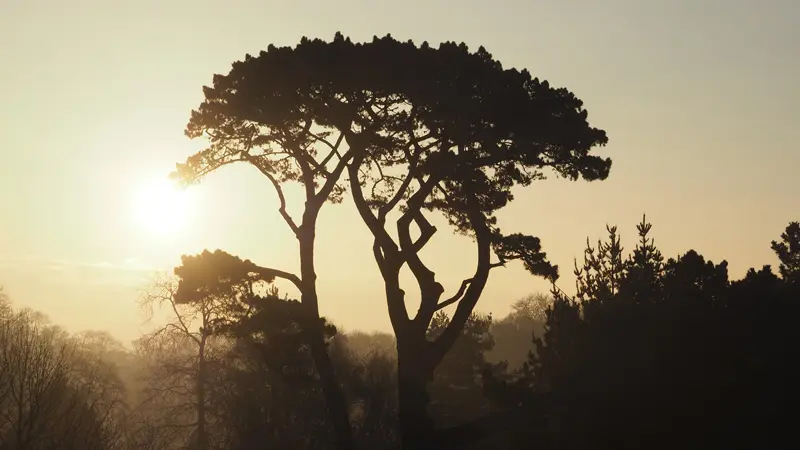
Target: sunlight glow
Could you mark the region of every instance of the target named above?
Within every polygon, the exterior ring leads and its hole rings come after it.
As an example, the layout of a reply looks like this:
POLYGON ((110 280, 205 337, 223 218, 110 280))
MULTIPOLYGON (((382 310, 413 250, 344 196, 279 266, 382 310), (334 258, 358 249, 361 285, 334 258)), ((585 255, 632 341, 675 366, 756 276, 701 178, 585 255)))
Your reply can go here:
POLYGON ((190 202, 190 192, 178 186, 165 177, 156 177, 139 186, 134 200, 135 216, 137 223, 151 233, 162 235, 172 235, 183 230, 187 224, 190 202))

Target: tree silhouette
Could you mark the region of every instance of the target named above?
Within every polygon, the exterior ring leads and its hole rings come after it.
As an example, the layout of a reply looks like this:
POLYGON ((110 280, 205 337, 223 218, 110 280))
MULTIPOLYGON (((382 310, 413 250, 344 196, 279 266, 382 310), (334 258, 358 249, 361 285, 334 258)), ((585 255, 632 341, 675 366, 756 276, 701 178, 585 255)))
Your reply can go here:
MULTIPOLYGON (((260 448, 269 447, 292 448, 330 448, 319 443, 330 440, 324 413, 324 398, 319 391, 318 373, 315 369, 304 333, 304 312, 300 302, 278 298, 276 289, 263 296, 253 296, 246 301, 251 313, 227 325, 226 334, 234 341, 224 365, 226 387, 217 390, 217 401, 227 413, 227 426, 230 430, 231 446, 235 448, 260 448)), ((326 343, 336 334, 335 326, 325 323, 326 343)))
MULTIPOLYGON (((437 48, 395 41, 391 36, 356 45, 338 33, 332 42, 304 39, 294 48, 270 47, 256 56, 234 63, 229 75, 215 75, 213 87, 205 87, 205 101, 193 114, 186 133, 192 137, 207 136, 212 144, 177 168, 182 179, 194 180, 228 163, 246 161, 258 168, 275 186, 281 204, 280 211, 300 243, 301 273, 298 280, 303 304, 318 318, 313 257, 315 220, 324 201, 340 201, 345 187, 337 182, 346 169, 354 203, 374 238, 374 256, 384 279, 387 303, 398 346, 401 433, 408 447, 424 446, 432 425, 426 414, 428 399, 426 389, 435 369, 460 334, 480 296, 491 269, 518 258, 531 273, 556 278, 556 269, 547 262, 537 237, 500 233, 494 214, 513 199, 512 188, 543 178, 546 167, 567 178, 603 179, 608 175, 610 160, 588 154, 593 147, 607 142, 605 131, 589 127, 581 101, 565 89, 555 89, 524 71, 506 70, 483 48, 472 54, 464 44, 446 43, 437 48), (436 230, 422 211, 431 210, 444 214, 456 231, 474 237, 479 257, 475 271, 452 298, 442 299, 444 289, 418 255, 436 230), (287 215, 281 183, 298 180, 305 189, 306 206, 300 226, 287 215), (415 317, 409 318, 398 276, 407 264, 421 289, 421 305, 415 317), (447 305, 458 304, 449 326, 432 344, 425 339, 428 326, 435 313, 447 305), (397 241, 385 229, 388 215, 397 209, 402 213, 397 222, 397 241), (412 224, 419 229, 420 237, 411 239, 412 224), (500 261, 491 262, 492 251, 500 261)), ((342 446, 351 442, 344 406, 318 331, 314 340, 315 355, 342 446)))
POLYGON ((767 266, 760 271, 750 270, 743 280, 729 282, 726 263, 714 264, 692 250, 666 261, 648 236, 651 226, 644 219, 638 226, 640 241, 629 257, 624 259, 615 227, 608 227, 609 239, 595 247, 587 246, 583 266, 576 265, 578 296, 572 299, 554 288, 555 301, 549 310, 544 334, 534 340, 536 350, 512 383, 492 381, 492 395, 520 408, 537 402, 546 409, 550 445, 562 448, 673 448, 677 445, 701 448, 729 446, 760 448, 778 445, 791 429, 784 414, 797 401, 796 368, 789 363, 799 338, 792 318, 797 312, 797 303, 767 266))
POLYGON ((782 277, 794 283, 800 283, 800 222, 791 222, 782 234, 780 242, 772 241, 771 247, 778 257, 780 262, 779 270, 782 277))
MULTIPOLYGON (((473 313, 465 325, 462 333, 436 370, 430 387, 432 402, 430 410, 433 417, 440 425, 452 426, 480 418, 492 412, 491 404, 484 394, 479 376, 487 369, 497 373, 503 373, 506 367, 505 363, 490 364, 486 358, 486 353, 492 350, 495 344, 491 329, 492 323, 492 316, 473 313)), ((450 318, 441 311, 434 316, 428 334, 429 339, 433 340, 449 326, 450 318)))
POLYGON ((3 286, 0 285, 0 318, 4 318, 13 312, 8 296, 5 292, 3 286))
POLYGON ((0 315, 0 449, 83 449, 100 450, 118 448, 124 443, 121 427, 125 419, 120 387, 115 378, 115 374, 82 348, 62 330, 47 324, 42 315, 26 310, 13 312, 9 309, 0 315))
POLYGON ((191 406, 194 414, 187 410, 173 410, 166 417, 175 429, 192 429, 190 447, 199 450, 210 449, 209 426, 209 390, 212 383, 212 339, 223 336, 231 325, 246 319, 251 310, 250 306, 254 287, 263 282, 270 283, 275 279, 271 273, 265 272, 250 262, 245 261, 221 251, 211 252, 205 251, 198 255, 182 257, 182 264, 173 270, 177 278, 160 280, 145 295, 144 302, 147 307, 158 305, 167 307, 171 318, 164 326, 142 338, 141 345, 166 356, 166 360, 156 361, 157 373, 150 390, 156 396, 155 401, 161 401, 165 395, 173 395, 177 392, 185 392, 190 399, 180 405, 191 406))
MULTIPOLYGON (((749 270, 742 279, 730 279, 725 262, 713 263, 694 250, 665 259, 650 236, 651 226, 644 217, 638 227, 639 241, 627 256, 616 228, 607 226, 608 238, 585 250, 582 264, 576 263, 577 295, 572 298, 554 286, 550 296, 533 297, 517 302, 509 318, 539 321, 544 307, 544 333, 536 333, 527 363, 518 371, 505 372, 505 364, 486 364, 496 337, 491 317, 473 313, 433 374, 430 413, 438 428, 424 441, 432 448, 504 449, 541 448, 600 449, 637 448, 778 448, 794 436, 794 408, 800 398, 795 347, 800 340, 798 292, 793 278, 774 273, 769 265, 749 270)), ((323 450, 336 445, 311 347, 304 329, 309 323, 305 305, 279 296, 270 271, 218 250, 185 257, 167 291, 166 305, 177 312, 167 325, 141 340, 134 354, 102 332, 71 335, 34 310, 15 310, 0 290, 0 449, 162 450, 205 447, 211 449, 303 448, 323 450), (146 372, 150 385, 142 391, 134 374, 121 374, 122 369, 146 372), (200 399, 204 408, 205 425, 198 423, 200 399), (204 333, 206 341, 201 359, 199 352, 204 333)), ((323 343, 337 373, 358 448, 395 448, 400 439, 397 357, 390 336, 352 333, 353 342, 322 317, 323 343)), ((433 344, 450 326, 451 318, 441 310, 435 313, 425 339, 433 344)))
MULTIPOLYGON (((339 152, 344 136, 340 135, 335 141, 329 141, 330 133, 317 128, 330 124, 331 119, 350 126, 353 114, 340 99, 328 98, 338 93, 328 89, 324 79, 313 79, 327 76, 315 62, 320 55, 305 39, 297 51, 272 46, 257 59, 248 55, 244 62, 235 62, 229 76, 214 76, 214 87, 204 87, 205 101, 193 113, 185 133, 192 138, 207 137, 210 141, 208 148, 192 156, 183 164, 179 164, 175 176, 187 182, 196 181, 218 168, 234 162, 247 162, 257 169, 272 183, 279 201, 279 212, 298 240, 300 261, 300 276, 272 269, 272 275, 290 280, 299 289, 301 300, 311 321, 319 323, 319 313, 314 256, 317 217, 325 201, 340 202, 343 189, 338 182, 353 154, 350 150, 343 155, 339 152), (299 223, 288 213, 283 185, 288 182, 297 182, 302 186, 305 198, 304 209, 299 223), (327 108, 325 101, 334 102, 327 108)), ((344 397, 337 383, 333 367, 324 345, 324 332, 322 328, 308 326, 306 332, 321 379, 332 423, 335 427, 340 448, 348 449, 354 446, 344 397)), ((326 59, 331 63, 332 54, 326 59)))
POLYGON ((533 335, 543 333, 547 310, 553 301, 552 296, 542 293, 537 293, 520 299, 514 302, 511 307, 512 311, 507 316, 492 322, 491 333, 495 338, 496 344, 486 355, 489 362, 496 363, 505 362, 510 370, 518 370, 525 361, 530 350, 530 340, 533 335))

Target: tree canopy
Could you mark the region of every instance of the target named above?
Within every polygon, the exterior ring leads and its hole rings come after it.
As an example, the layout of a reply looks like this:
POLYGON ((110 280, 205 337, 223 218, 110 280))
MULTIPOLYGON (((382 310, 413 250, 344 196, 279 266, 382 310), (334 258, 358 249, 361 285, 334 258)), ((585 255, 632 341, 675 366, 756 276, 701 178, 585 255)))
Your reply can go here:
MULTIPOLYGON (((295 48, 275 46, 233 64, 230 74, 214 76, 213 86, 204 87, 205 100, 193 114, 185 132, 190 137, 206 137, 211 145, 179 165, 177 173, 185 180, 195 180, 224 165, 241 161, 251 163, 276 184, 297 180, 311 190, 324 180, 317 200, 339 201, 346 186, 338 180, 348 163, 351 175, 359 175, 350 183, 364 199, 363 204, 378 208, 377 220, 381 220, 402 199, 419 193, 408 207, 426 207, 443 212, 459 232, 474 233, 468 211, 480 212, 492 226, 495 212, 514 198, 510 188, 542 178, 546 167, 567 178, 604 179, 609 173, 610 160, 590 154, 591 148, 607 143, 606 132, 589 126, 583 102, 565 88, 554 89, 525 70, 505 69, 482 47, 471 53, 465 44, 443 43, 437 48, 398 41, 388 36, 365 43, 354 43, 338 34, 332 42, 304 39, 295 48)), ((492 240, 498 253, 504 259, 522 258, 530 271, 550 274, 542 258, 537 258, 539 241, 515 235, 492 240)))
MULTIPOLYGON (((513 188, 544 179, 547 169, 569 179, 603 180, 608 176, 612 161, 592 154, 593 148, 607 144, 606 132, 589 125, 582 101, 565 88, 554 88, 524 70, 506 69, 483 47, 471 52, 466 45, 447 42, 435 47, 396 40, 389 35, 364 43, 355 43, 338 32, 332 42, 305 38, 295 47, 269 46, 267 50, 234 63, 228 75, 214 75, 213 85, 204 88, 205 100, 192 114, 185 133, 191 138, 205 137, 210 145, 177 166, 176 176, 190 183, 227 164, 245 161, 259 170, 275 187, 281 215, 299 240, 301 260, 301 302, 318 311, 313 264, 313 243, 317 217, 324 202, 341 202, 347 190, 374 239, 373 252, 385 284, 389 314, 397 338, 400 370, 400 396, 401 425, 417 421, 427 403, 425 389, 436 367, 461 334, 485 286, 491 269, 519 259, 528 271, 555 281, 558 269, 547 260, 538 237, 518 233, 504 234, 497 223, 496 212, 513 200, 513 188), (443 300, 444 288, 418 255, 436 231, 424 212, 442 213, 456 232, 474 237, 478 255, 475 274, 465 279, 455 295, 443 300), (421 291, 420 308, 415 317, 409 317, 399 279, 400 270, 407 264, 421 291), (300 222, 288 214, 283 184, 298 181, 305 191, 305 209, 300 222), (430 347, 426 347, 426 332, 436 312, 452 304, 458 304, 452 319, 430 347), (396 238, 385 226, 391 213, 398 213, 396 238), (419 236, 412 239, 412 225, 416 226, 419 236)), ((346 420, 337 402, 343 442, 346 420)), ((418 436, 426 426, 420 422, 413 427, 418 436)), ((318 361, 325 367, 325 356, 318 353, 318 361)), ((324 376, 333 391, 332 377, 324 376)))

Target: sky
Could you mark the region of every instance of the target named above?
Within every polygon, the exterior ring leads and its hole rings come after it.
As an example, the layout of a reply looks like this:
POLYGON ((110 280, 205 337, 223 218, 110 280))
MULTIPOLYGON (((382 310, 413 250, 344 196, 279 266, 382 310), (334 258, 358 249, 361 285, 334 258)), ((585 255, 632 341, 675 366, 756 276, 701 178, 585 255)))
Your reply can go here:
MULTIPOLYGON (((0 283, 16 305, 38 309, 69 330, 105 329, 127 342, 148 328, 138 300, 156 272, 171 270, 183 254, 219 248, 262 265, 297 270, 297 244, 276 211, 276 199, 267 182, 250 166, 231 166, 208 177, 182 200, 181 207, 141 212, 148 190, 201 145, 182 135, 190 113, 203 100, 201 87, 247 53, 255 54, 269 45, 294 45, 304 36, 332 39, 337 30, 359 42, 390 33, 397 39, 421 42, 463 41, 475 50, 481 44, 507 67, 525 68, 556 86, 566 86, 585 102, 591 125, 607 130, 610 144, 598 152, 614 160, 610 178, 601 182, 572 182, 551 178, 519 191, 513 204, 499 215, 502 229, 538 235, 551 260, 562 267, 561 287, 573 291, 572 260, 582 256, 587 237, 594 242, 605 234, 605 224, 618 224, 626 248, 635 243, 635 225, 645 212, 662 253, 672 257, 693 248, 713 261, 727 260, 732 277, 741 277, 749 267, 778 263, 768 247, 790 221, 800 219, 800 139, 800 3, 795 0, 620 0, 476 1, 410 0, 402 2, 363 1, 167 0, 0 0, 0 283), (161 234, 151 228, 154 214, 179 217, 183 226, 161 234)), ((322 312, 346 329, 390 330, 381 281, 370 252, 370 237, 348 201, 323 208, 319 223, 317 270, 322 312)), ((449 292, 471 273, 475 258, 471 241, 440 231, 426 256, 449 292)), ((478 309, 501 317, 519 297, 549 288, 515 265, 494 270, 478 309)))

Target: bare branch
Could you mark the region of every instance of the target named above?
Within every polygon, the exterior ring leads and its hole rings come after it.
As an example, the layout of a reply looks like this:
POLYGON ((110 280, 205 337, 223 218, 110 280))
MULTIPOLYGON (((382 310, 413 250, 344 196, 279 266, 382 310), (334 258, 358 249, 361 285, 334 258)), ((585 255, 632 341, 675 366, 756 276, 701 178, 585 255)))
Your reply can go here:
POLYGON ((338 150, 344 138, 344 133, 340 133, 335 144, 331 144, 326 140, 318 137, 312 133, 309 134, 319 141, 324 143, 329 146, 331 150, 324 160, 319 164, 324 168, 333 157, 335 155, 340 156, 338 150))
MULTIPOLYGON (((470 278, 462 281, 462 282, 457 292, 451 297, 441 302, 436 306, 435 311, 438 311, 447 307, 459 301, 463 296, 467 288, 474 279, 470 278)), ((505 266, 503 262, 496 263, 490 264, 490 268, 501 267, 505 266)))
POLYGON ((442 309, 450 305, 459 301, 462 297, 468 286, 472 281, 472 278, 463 280, 456 294, 444 301, 438 304, 435 309, 437 311, 442 309))
POLYGON ((183 315, 177 308, 175 300, 176 287, 170 279, 160 279, 155 282, 155 287, 159 292, 153 291, 145 292, 143 298, 143 304, 152 307, 153 304, 160 304, 169 303, 178 324, 171 322, 165 325, 162 329, 155 332, 150 335, 151 339, 156 337, 164 333, 170 328, 174 328, 180 333, 199 343, 196 336, 192 333, 184 319, 183 315))
POLYGON ((437 230, 435 226, 431 225, 427 218, 423 215, 421 211, 418 211, 414 216, 414 220, 420 230, 421 234, 419 238, 413 243, 412 250, 416 252, 420 251, 430 240, 437 230))
POLYGON ((416 168, 418 158, 413 156, 409 160, 409 169, 407 174, 394 196, 384 205, 379 210, 378 217, 380 221, 384 221, 389 212, 396 207, 405 194, 407 192, 411 182, 416 176, 416 168))
MULTIPOLYGON (((431 226, 420 210, 421 202, 417 204, 413 206, 398 220, 397 225, 402 254, 417 282, 420 289, 421 299, 417 315, 414 319, 420 327, 427 327, 434 313, 439 298, 445 289, 436 281, 434 272, 425 265, 419 256, 419 252, 430 239, 436 231, 435 227, 431 226), (421 236, 416 242, 412 241, 410 234, 410 226, 412 217, 415 222, 419 224, 421 236)), ((424 190, 420 189, 415 196, 424 190)))
MULTIPOLYGON (((168 301, 170 304, 177 320, 181 327, 182 331, 186 333, 186 335, 192 338, 195 342, 199 344, 200 340, 188 329, 188 327, 184 321, 182 316, 178 310, 176 304, 174 300, 174 292, 172 292, 168 301)), ((167 325, 172 325, 171 323, 167 325)))
MULTIPOLYGON (((313 158, 311 158, 303 148, 298 151, 295 147, 296 141, 296 137, 288 137, 284 146, 290 153, 300 169, 307 201, 315 197, 314 186, 314 174, 311 168, 311 164, 317 168, 318 164, 313 158)), ((311 120, 307 120, 302 133, 308 133, 313 123, 311 120)))
POLYGON ((319 205, 326 200, 338 182, 349 161, 355 156, 356 152, 351 147, 340 159, 333 171, 328 177, 325 183, 319 191, 316 197, 317 202, 319 205))
MULTIPOLYGON (((359 177, 359 169, 365 157, 361 154, 356 156, 348 166, 348 171, 352 197, 359 213, 374 237, 373 252, 376 261, 382 274, 387 295, 387 304, 391 322, 396 329, 409 321, 409 317, 404 300, 404 293, 399 286, 399 273, 402 266, 402 262, 397 245, 385 229, 383 224, 372 212, 364 197, 359 177)), ((353 146, 348 136, 348 142, 353 146)))
POLYGON ((357 155, 348 166, 349 179, 350 183, 351 191, 357 210, 375 238, 378 245, 382 248, 384 252, 390 251, 397 252, 398 246, 384 228, 383 225, 373 213, 367 203, 364 197, 362 187, 359 181, 359 169, 364 159, 364 155, 357 155))
POLYGON ((280 204, 279 208, 279 212, 294 234, 298 235, 298 227, 291 216, 288 213, 286 209, 286 202, 284 194, 279 182, 277 180, 269 171, 258 162, 257 158, 246 152, 242 152, 242 157, 244 158, 259 170, 262 174, 266 176, 273 185, 278 196, 280 204))
POLYGON ((489 273, 493 266, 491 262, 491 231, 484 215, 476 205, 473 197, 467 195, 467 213, 471 226, 475 232, 478 254, 478 259, 475 271, 460 301, 458 301, 458 306, 448 326, 434 343, 434 353, 433 357, 436 364, 441 361, 457 339, 464 327, 486 285, 489 273))
POLYGON ((408 210, 397 220, 397 226, 401 248, 405 258, 409 263, 411 269, 415 272, 415 268, 411 265, 418 265, 422 264, 417 255, 422 246, 427 242, 436 230, 424 217, 421 210, 425 200, 439 181, 438 177, 431 175, 427 181, 423 183, 419 190, 417 190, 407 202, 408 210), (422 244, 418 246, 411 240, 410 233, 410 225, 413 219, 420 227, 421 235, 417 242, 422 244), (417 261, 412 262, 412 259, 417 261))

